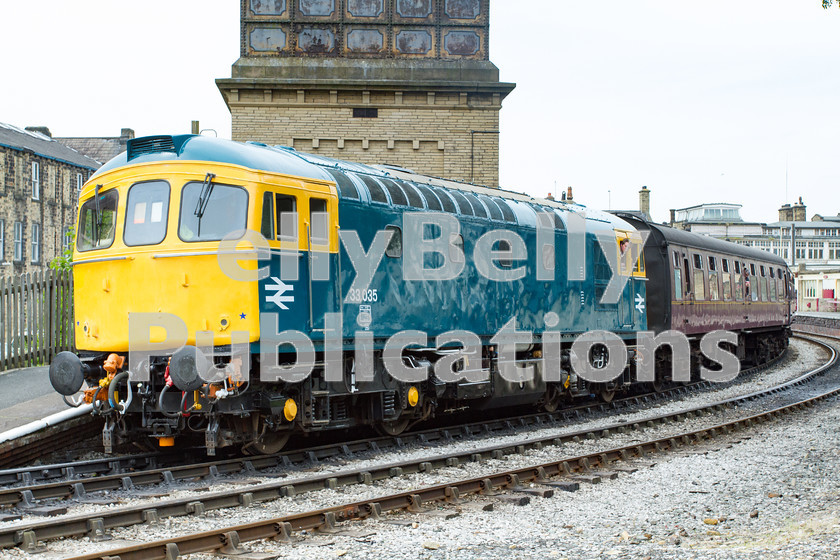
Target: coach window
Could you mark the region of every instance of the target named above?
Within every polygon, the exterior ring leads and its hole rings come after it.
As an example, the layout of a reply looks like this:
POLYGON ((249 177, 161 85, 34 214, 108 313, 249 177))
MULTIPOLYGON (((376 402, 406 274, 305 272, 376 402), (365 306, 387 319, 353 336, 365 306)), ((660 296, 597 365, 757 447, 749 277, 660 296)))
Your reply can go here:
POLYGON ((126 209, 126 216, 124 232, 124 243, 128 246, 153 245, 161 243, 166 236, 170 188, 169 183, 165 181, 150 181, 132 185, 128 191, 126 209))
POLYGON ((674 300, 682 300, 683 295, 682 288, 682 272, 680 268, 680 257, 679 253, 675 251, 673 254, 674 260, 673 264, 674 268, 674 300))
POLYGON ((392 233, 385 252, 386 256, 393 258, 399 258, 402 254, 402 239, 401 230, 398 226, 388 225, 385 230, 392 233))
POLYGON ((760 286, 760 301, 768 301, 768 280, 765 274, 765 267, 762 265, 760 265, 760 276, 759 280, 760 286))
POLYGON ((743 269, 746 276, 747 274, 747 279, 745 291, 748 300, 758 301, 760 289, 758 285, 758 280, 755 274, 756 271, 754 263, 744 263, 743 269))
POLYGON ((248 210, 248 192, 240 187, 223 185, 214 183, 212 174, 208 174, 208 178, 203 182, 197 181, 187 183, 182 190, 179 226, 179 237, 185 242, 219 241, 231 232, 245 230, 248 210))
POLYGON ((705 290, 704 275, 702 257, 698 254, 693 254, 694 266, 694 271, 693 275, 694 285, 694 300, 705 300, 705 290))
POLYGON ((712 256, 708 256, 709 278, 709 296, 710 300, 720 300, 719 285, 718 279, 717 262, 716 257, 712 256))
POLYGON ((776 280, 774 276, 774 272, 772 268, 770 268, 770 278, 767 280, 769 284, 769 297, 770 301, 777 301, 777 289, 776 280))
POLYGON ((724 301, 732 301, 731 277, 729 263, 729 259, 722 259, 721 263, 723 270, 721 274, 722 282, 722 293, 724 301))
POLYGON ((275 196, 276 224, 276 238, 282 241, 296 242, 298 238, 298 225, 297 200, 295 196, 276 193, 275 196))
POLYGON ((328 245, 329 241, 329 220, 327 200, 318 198, 310 198, 309 202, 310 212, 310 226, 309 236, 312 244, 317 245, 328 245))
POLYGON ((106 248, 110 247, 113 243, 115 235, 115 224, 117 215, 118 193, 115 188, 98 195, 98 205, 95 195, 84 203, 80 212, 77 245, 78 251, 87 251, 106 248))
POLYGON ((734 266, 735 297, 736 301, 743 301, 744 297, 744 280, 741 269, 740 262, 736 260, 733 264, 734 266))

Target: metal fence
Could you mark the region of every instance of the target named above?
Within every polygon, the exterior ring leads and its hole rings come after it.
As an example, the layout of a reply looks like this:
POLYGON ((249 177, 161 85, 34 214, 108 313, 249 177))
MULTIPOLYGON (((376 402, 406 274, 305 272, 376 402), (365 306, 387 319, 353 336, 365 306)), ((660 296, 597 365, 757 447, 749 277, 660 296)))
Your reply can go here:
POLYGON ((48 270, 31 274, 0 278, 0 371, 16 368, 48 364, 54 355, 61 351, 74 349, 74 334, 72 285, 72 274, 68 271, 48 270))

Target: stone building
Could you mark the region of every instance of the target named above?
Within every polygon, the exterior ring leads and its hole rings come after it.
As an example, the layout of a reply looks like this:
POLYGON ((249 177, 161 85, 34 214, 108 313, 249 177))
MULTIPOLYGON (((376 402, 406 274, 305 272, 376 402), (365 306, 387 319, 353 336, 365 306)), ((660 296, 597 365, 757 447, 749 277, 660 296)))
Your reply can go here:
POLYGON ((814 215, 811 221, 806 218, 807 207, 800 196, 798 203, 782 205, 779 209, 778 221, 766 223, 746 222, 740 217, 740 204, 708 203, 671 211, 671 226, 723 239, 770 252, 782 257, 796 272, 837 270, 840 266, 840 214, 833 216, 814 215))
POLYGON ((68 230, 75 220, 79 192, 83 184, 101 164, 97 161, 85 156, 42 133, 21 129, 11 125, 0 123, 0 275, 6 276, 44 270, 52 259, 59 255, 66 244, 68 230))
POLYGON ((489 0, 241 0, 241 51, 230 78, 215 80, 232 114, 232 138, 291 146, 302 151, 371 164, 389 164, 411 169, 415 172, 498 187, 499 113, 503 99, 513 90, 516 84, 499 82, 499 71, 489 60, 489 0))

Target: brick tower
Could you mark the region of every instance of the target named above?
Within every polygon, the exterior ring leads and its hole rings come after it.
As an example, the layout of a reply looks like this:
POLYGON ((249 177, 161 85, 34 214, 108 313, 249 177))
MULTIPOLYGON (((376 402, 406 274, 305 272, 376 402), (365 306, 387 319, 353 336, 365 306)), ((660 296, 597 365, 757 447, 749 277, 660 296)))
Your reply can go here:
POLYGON ((398 165, 421 173, 498 187, 499 115, 502 101, 516 84, 500 82, 498 70, 489 60, 489 0, 241 0, 241 52, 229 79, 215 80, 232 114, 232 138, 293 146, 300 150, 353 161, 398 165))

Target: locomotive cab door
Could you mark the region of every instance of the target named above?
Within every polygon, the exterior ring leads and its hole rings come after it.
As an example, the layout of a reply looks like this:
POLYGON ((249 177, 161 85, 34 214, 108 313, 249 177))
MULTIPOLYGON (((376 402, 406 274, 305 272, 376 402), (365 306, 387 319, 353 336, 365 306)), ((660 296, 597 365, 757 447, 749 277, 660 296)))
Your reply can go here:
POLYGON ((280 330, 291 329, 312 333, 312 339, 323 339, 325 314, 338 310, 336 285, 337 247, 337 201, 327 186, 307 185, 307 190, 279 188, 265 191, 262 196, 262 220, 261 233, 268 240, 271 251, 268 277, 261 281, 261 311, 278 314, 280 330))

